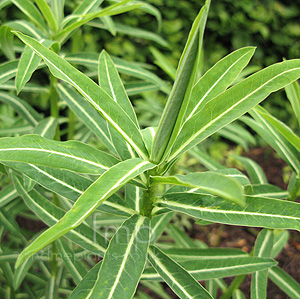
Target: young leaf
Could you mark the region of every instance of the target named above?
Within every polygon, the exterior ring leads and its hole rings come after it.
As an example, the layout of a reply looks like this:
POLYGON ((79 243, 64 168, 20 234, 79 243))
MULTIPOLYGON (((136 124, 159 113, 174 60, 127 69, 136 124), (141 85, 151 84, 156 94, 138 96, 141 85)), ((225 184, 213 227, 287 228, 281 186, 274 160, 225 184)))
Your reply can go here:
POLYGON ((15 76, 17 72, 19 60, 14 60, 12 61, 6 62, 1 64, 0 67, 0 85, 1 85, 7 81, 15 76))
POLYGON ((37 135, 27 135, 19 138, 0 138, 0 161, 9 161, 22 162, 39 165, 70 170, 76 172, 96 174, 100 174, 119 161, 115 158, 84 143, 74 141, 60 142, 47 139, 37 135))
POLYGON ((56 20, 46 0, 35 0, 35 1, 48 24, 50 29, 54 35, 55 34, 56 34, 58 30, 58 25, 56 20))
POLYGON ((298 282, 282 269, 279 267, 274 267, 270 269, 269 270, 269 278, 282 290, 292 299, 299 299, 300 297, 300 285, 298 282))
MULTIPOLYGON (((165 177, 161 177, 157 176, 151 177, 152 184, 171 184, 189 187, 201 190, 207 192, 211 194, 217 195, 237 203, 241 205, 245 204, 244 200, 243 191, 241 184, 236 180, 221 174, 213 172, 205 172, 201 173, 192 173, 185 176, 181 175, 165 177)), ((193 190, 192 189, 187 192, 192 194, 193 190)))
POLYGON ((150 245, 148 253, 149 253, 149 259, 151 263, 155 269, 163 279, 172 289, 180 298, 188 298, 190 299, 195 298, 208 299, 212 299, 211 295, 182 267, 178 264, 156 247, 152 245, 150 245))
POLYGON ((43 18, 38 9, 34 6, 32 2, 28 0, 10 0, 32 21, 32 22, 42 29, 46 31, 47 26, 46 25, 43 18))
POLYGON ((247 172, 252 182, 252 184, 267 184, 268 182, 263 170, 258 163, 249 158, 244 157, 235 155, 233 155, 234 158, 239 161, 244 165, 247 172))
POLYGON ((16 59, 14 49, 13 39, 14 37, 12 33, 11 32, 11 28, 5 25, 2 25, 0 29, 0 41, 1 49, 5 55, 9 60, 14 60, 16 59))
POLYGON ((186 123, 192 116, 202 109, 206 103, 226 90, 242 70, 246 66, 253 55, 256 48, 250 47, 246 47, 233 52, 219 61, 206 73, 200 79, 193 88, 189 104, 187 108, 186 113, 184 118, 186 123))
POLYGON ((84 299, 88 298, 88 296, 96 281, 98 276, 98 273, 102 263, 102 261, 100 261, 86 274, 77 286, 69 297, 69 299, 84 299))
MULTIPOLYGON (((257 271, 273 267, 277 263, 272 259, 268 258, 248 257, 241 257, 229 259, 203 260, 198 260, 182 261, 178 263, 191 275, 197 280, 207 280, 212 279, 232 276, 251 273, 257 271)), ((161 281, 160 275, 164 280, 164 278, 158 270, 157 268, 146 268, 142 276, 142 279, 151 280, 156 280, 161 281), (156 270, 158 274, 154 272, 156 270)))
MULTIPOLYGON (((273 231, 265 229, 258 234, 254 247, 254 251, 253 255, 259 257, 270 257, 272 252, 273 244, 273 231)), ((258 271, 252 274, 251 285, 251 299, 262 299, 266 298, 267 292, 267 288, 268 270, 264 270, 262 271, 258 271)))
POLYGON ((107 127, 107 123, 89 102, 88 102, 79 94, 73 88, 66 85, 67 84, 62 84, 58 83, 57 88, 61 99, 65 101, 69 107, 73 111, 80 121, 82 121, 96 136, 100 138, 101 142, 113 153, 117 153, 113 143, 109 134, 109 131, 107 127))
POLYGON ((17 112, 25 119, 26 119, 28 123, 35 127, 42 118, 42 116, 29 104, 25 101, 18 97, 8 94, 10 93, 0 92, 0 101, 1 101, 12 106, 15 110, 17 112))
POLYGON ((297 118, 300 127, 300 87, 298 82, 296 81, 286 86, 285 89, 286 94, 292 106, 294 112, 297 118))
POLYGON ((268 198, 246 197, 246 203, 245 207, 240 207, 240 206, 220 198, 190 193, 172 193, 164 195, 164 200, 157 200, 157 206, 165 207, 175 211, 179 211, 198 218, 214 222, 236 225, 271 228, 279 228, 300 230, 300 216, 299 203, 290 202, 286 201, 268 198))
POLYGON ((81 224, 84 220, 87 217, 101 204, 109 197, 129 181, 133 178, 147 170, 152 169, 155 165, 140 159, 133 159, 121 162, 108 170, 87 189, 74 205, 71 210, 68 211, 60 221, 43 233, 28 246, 20 255, 15 267, 17 267, 25 260, 33 254, 68 232, 81 224))
POLYGON ((194 82, 198 58, 200 54, 203 35, 209 7, 210 1, 208 0, 199 13, 193 24, 184 50, 179 63, 175 80, 173 87, 162 115, 154 141, 151 156, 151 160, 157 163, 160 162, 166 151, 171 145, 170 142, 172 143, 176 137, 187 105, 189 100, 190 92, 194 82))
MULTIPOLYGON (((27 206, 43 221, 50 226, 58 223, 60 219, 64 216, 64 211, 56 206, 43 196, 35 190, 28 192, 25 189, 20 179, 15 175, 13 175, 14 183, 17 191, 24 200, 27 206)), ((75 243, 82 247, 99 256, 103 256, 106 249, 107 244, 107 240, 101 235, 86 224, 82 224, 81 226, 67 233, 65 236, 75 243)))
POLYGON ((146 263, 148 246, 149 246, 150 234, 150 219, 139 215, 134 215, 124 222, 113 237, 110 242, 103 260, 100 270, 98 274, 98 278, 90 294, 91 298, 98 299, 103 298, 107 299, 124 297, 125 298, 132 298, 135 292, 146 263))
POLYGON ((51 1, 51 9, 55 18, 59 28, 60 28, 60 26, 64 17, 64 4, 65 0, 55 0, 51 1))
POLYGON ((210 101, 196 114, 187 121, 183 126, 181 131, 174 144, 168 161, 172 160, 180 154, 191 148, 211 135, 226 125, 238 118, 258 104, 263 100, 271 93, 277 91, 300 77, 300 60, 296 60, 285 61, 281 63, 277 63, 258 72, 230 88, 210 101))
POLYGON ((99 86, 93 81, 73 67, 62 58, 46 48, 33 39, 20 33, 15 33, 19 38, 33 49, 45 62, 55 77, 65 81, 74 86, 107 120, 122 136, 142 158, 147 158, 148 154, 143 141, 140 131, 120 106, 99 86))

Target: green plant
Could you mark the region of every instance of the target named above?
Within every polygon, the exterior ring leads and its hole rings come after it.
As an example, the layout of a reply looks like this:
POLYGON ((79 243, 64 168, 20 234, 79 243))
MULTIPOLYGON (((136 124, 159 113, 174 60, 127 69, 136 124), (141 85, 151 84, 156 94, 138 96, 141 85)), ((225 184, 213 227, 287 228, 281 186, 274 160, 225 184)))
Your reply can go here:
MULTIPOLYGON (((254 47, 242 48, 226 56, 198 80, 197 69, 210 1, 207 1, 194 22, 177 69, 175 81, 157 129, 151 126, 141 131, 133 108, 127 96, 117 71, 109 55, 104 50, 99 57, 99 85, 72 66, 64 59, 34 39, 19 32, 13 32, 42 59, 58 82, 56 87, 60 93, 69 92, 82 113, 82 119, 88 127, 95 127, 102 132, 102 142, 108 151, 101 151, 83 142, 73 141, 62 142, 51 140, 55 133, 45 124, 38 127, 35 135, 0 138, 0 151, 1 171, 12 176, 14 185, 8 185, 6 192, 20 195, 31 211, 51 227, 35 237, 17 257, 15 285, 16 289, 32 264, 41 262, 41 268, 47 273, 41 257, 34 254, 52 243, 52 254, 45 259, 52 267, 48 276, 49 284, 47 296, 51 298, 56 291, 67 294, 71 287, 62 279, 60 261, 64 262, 77 285, 69 298, 132 298, 140 280, 150 280, 165 281, 180 298, 215 298, 217 287, 222 290, 225 298, 239 291, 224 284, 223 277, 254 273, 255 289, 254 298, 265 298, 267 270, 277 264, 272 258, 282 248, 285 232, 279 231, 273 233, 273 229, 299 229, 300 216, 298 203, 255 195, 248 178, 234 168, 172 176, 167 174, 180 155, 192 148, 220 129, 249 111, 272 93, 300 78, 300 60, 284 61, 262 70, 233 86, 228 88, 249 61, 254 52, 254 47), (184 213, 207 223, 216 222, 234 225, 257 226, 265 228, 258 237, 253 252, 249 255, 234 249, 207 249, 205 244, 193 242, 178 229, 171 226, 170 233, 187 244, 185 250, 157 241, 171 217, 173 212, 184 213), (122 222, 109 241, 94 228, 90 216, 97 211, 114 215, 103 220, 107 226, 116 218, 122 222), (104 257, 85 275, 87 269, 73 257, 88 254, 104 257), (198 280, 210 280, 210 294, 198 280), (126 196, 124 201, 117 193, 123 186, 126 196), (70 84, 84 97, 85 101, 73 90, 63 82, 70 84), (50 201, 48 190, 57 194, 50 201), (66 239, 80 246, 72 248, 66 239), (60 253, 61 260, 54 253, 60 253)), ((11 229, 13 221, 9 216, 15 205, 5 210, 6 225, 11 229)), ((8 254, 4 258, 6 273, 10 262, 16 260, 16 254, 8 254)), ((299 289, 299 285, 289 277, 290 288, 299 289)), ((1 202, 7 203, 7 199, 3 195, 1 202)), ((21 237, 20 231, 14 231, 21 237)))

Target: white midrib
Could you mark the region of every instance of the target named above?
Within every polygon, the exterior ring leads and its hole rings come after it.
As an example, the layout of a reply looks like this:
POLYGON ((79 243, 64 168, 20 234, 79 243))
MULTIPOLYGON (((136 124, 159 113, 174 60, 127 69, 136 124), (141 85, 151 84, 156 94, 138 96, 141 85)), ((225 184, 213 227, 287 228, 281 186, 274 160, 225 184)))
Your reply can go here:
POLYGON ((269 274, 271 271, 271 274, 275 277, 276 277, 277 280, 280 281, 281 284, 284 285, 291 291, 295 294, 297 298, 300 298, 299 293, 295 290, 292 288, 291 287, 288 283, 275 273, 275 272, 272 268, 270 269, 269 270, 269 274))
MULTIPOLYGON (((252 215, 263 216, 280 218, 297 220, 299 221, 300 219, 296 217, 283 215, 278 215, 262 213, 251 212, 239 211, 222 210, 218 209, 212 209, 204 207, 203 208, 195 207, 174 202, 168 200, 167 202, 169 206, 180 207, 180 208, 196 210, 203 212, 221 213, 228 214, 235 214, 248 215, 252 215)), ((164 201, 160 201, 163 203, 164 203, 164 201)))
POLYGON ((48 122, 46 126, 44 128, 40 135, 40 136, 44 137, 48 130, 55 121, 55 118, 51 118, 48 122))
POLYGON ((105 170, 106 170, 109 168, 103 165, 87 160, 86 159, 59 152, 44 149, 30 148, 10 148, 8 149, 0 149, 0 151, 31 151, 44 152, 48 153, 62 156, 74 159, 75 160, 81 161, 91 165, 96 166, 105 170))
POLYGON ((24 109, 24 107, 17 101, 12 97, 10 97, 7 95, 3 93, 1 93, 1 96, 5 97, 10 101, 14 102, 28 117, 28 119, 29 117, 36 126, 38 123, 26 109, 24 109))
POLYGON ((90 120, 106 139, 106 141, 114 147, 114 145, 112 145, 111 141, 106 135, 101 128, 89 114, 75 101, 73 99, 63 85, 60 84, 59 87, 59 89, 61 89, 69 99, 69 100, 73 102, 73 104, 77 106, 84 115, 90 120))
POLYGON ((135 227, 134 232, 131 237, 128 243, 128 245, 126 249, 126 251, 119 270, 117 275, 116 275, 114 283, 107 298, 107 299, 111 299, 114 294, 116 288, 119 282, 119 280, 125 267, 126 263, 135 239, 138 233, 140 228, 143 224, 145 220, 144 216, 138 219, 138 220, 135 227))
MULTIPOLYGON (((64 73, 58 68, 49 60, 36 49, 32 47, 32 46, 28 44, 32 49, 34 51, 52 66, 57 71, 65 77, 66 77, 69 82, 73 85, 91 102, 104 116, 116 129, 120 134, 124 136, 124 137, 130 144, 140 155, 142 158, 147 159, 147 158, 143 152, 134 142, 112 119, 92 98, 68 76, 64 73)), ((132 121, 130 118, 129 119, 132 121)))
POLYGON ((10 197, 11 196, 15 194, 17 194, 16 190, 12 190, 12 191, 8 193, 4 196, 0 198, 0 201, 4 201, 10 197))
MULTIPOLYGON (((136 166, 124 176, 113 185, 101 198, 97 200, 97 201, 83 216, 72 225, 72 228, 74 228, 78 226, 86 217, 92 211, 100 204, 98 203, 102 201, 101 200, 105 199, 106 196, 115 189, 119 187, 122 182, 129 176, 137 170, 143 166, 149 163, 150 162, 144 161, 143 162, 139 164, 136 166)), ((79 199, 76 201, 79 201, 80 197, 79 199)))
MULTIPOLYGON (((176 284, 179 289, 184 293, 187 298, 192 299, 194 298, 188 293, 187 292, 177 281, 175 277, 170 273, 160 261, 160 260, 157 259, 155 255, 150 248, 148 252, 151 257, 152 257, 155 262, 161 269, 171 280, 172 282, 176 284)), ((179 264, 178 266, 180 267, 179 264)))
MULTIPOLYGON (((196 106, 194 108, 190 114, 187 118, 184 123, 188 121, 194 114, 195 112, 203 101, 207 96, 214 88, 223 78, 230 70, 230 69, 238 63, 248 52, 242 56, 231 65, 218 79, 204 95, 200 100, 196 106)), ((197 84, 200 80, 196 83, 197 86, 197 84)))
POLYGON ((210 122, 203 127, 193 135, 185 142, 169 157, 168 161, 170 161, 175 157, 191 142, 198 136, 206 129, 212 125, 214 123, 220 119, 229 112, 231 111, 245 100, 258 91, 266 85, 277 78, 278 77, 282 76, 284 74, 297 70, 299 70, 300 68, 295 68, 282 72, 266 82, 249 94, 233 105, 228 109, 227 110, 220 114, 210 122))

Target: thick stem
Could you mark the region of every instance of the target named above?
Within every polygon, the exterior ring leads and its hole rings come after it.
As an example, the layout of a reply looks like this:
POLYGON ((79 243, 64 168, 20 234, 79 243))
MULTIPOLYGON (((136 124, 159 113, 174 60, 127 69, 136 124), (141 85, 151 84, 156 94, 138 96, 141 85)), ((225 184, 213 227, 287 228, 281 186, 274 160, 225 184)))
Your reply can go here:
POLYGON ((152 210, 154 206, 154 201, 156 196, 157 186, 153 186, 149 185, 151 186, 147 189, 143 191, 143 196, 141 208, 140 212, 142 216, 150 217, 151 215, 152 210))
MULTIPOLYGON (((56 87, 58 80, 58 79, 51 74, 50 75, 50 106, 51 116, 58 119, 59 117, 59 98, 58 93, 56 87)), ((60 140, 60 133, 59 126, 57 126, 57 132, 56 130, 55 140, 60 140)))

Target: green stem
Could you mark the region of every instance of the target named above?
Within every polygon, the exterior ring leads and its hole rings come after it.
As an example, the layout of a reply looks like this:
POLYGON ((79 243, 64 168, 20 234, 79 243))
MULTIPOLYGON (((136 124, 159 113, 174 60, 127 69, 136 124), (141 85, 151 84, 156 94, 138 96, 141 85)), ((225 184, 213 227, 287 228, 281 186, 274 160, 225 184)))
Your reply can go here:
POLYGON ((68 135, 67 139, 70 140, 74 138, 75 132, 75 128, 76 120, 77 120, 75 115, 71 109, 68 109, 68 120, 69 118, 68 125, 68 135))
MULTIPOLYGON (((59 98, 58 93, 56 87, 58 80, 58 79, 51 74, 50 75, 50 106, 51 116, 58 119, 59 117, 59 98)), ((59 126, 57 126, 57 132, 56 130, 55 140, 60 140, 60 133, 59 126)))
POLYGON ((288 200, 293 201, 295 201, 300 195, 300 178, 296 178, 296 181, 291 191, 290 192, 290 196, 289 194, 288 200))
POLYGON ((245 279, 248 276, 244 274, 245 275, 240 275, 236 277, 235 278, 227 289, 223 294, 220 299, 229 299, 231 298, 234 291, 239 288, 239 287, 245 279))
POLYGON ((151 217, 151 213, 154 206, 154 201, 156 196, 157 186, 151 186, 150 184, 149 188, 143 191, 143 197, 141 207, 141 212, 140 210, 141 215, 148 217, 151 217))

